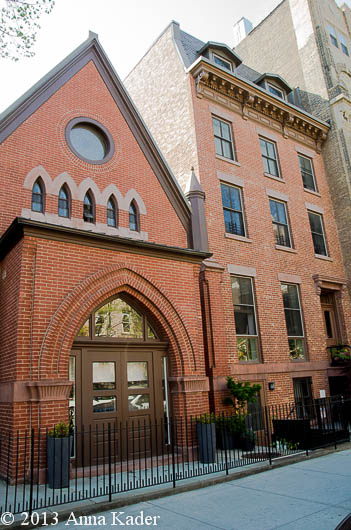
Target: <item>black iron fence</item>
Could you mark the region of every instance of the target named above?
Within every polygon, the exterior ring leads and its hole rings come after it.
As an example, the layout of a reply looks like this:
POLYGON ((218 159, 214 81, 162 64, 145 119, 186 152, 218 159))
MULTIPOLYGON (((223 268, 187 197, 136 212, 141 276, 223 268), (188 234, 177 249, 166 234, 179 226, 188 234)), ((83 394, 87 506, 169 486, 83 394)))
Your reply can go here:
POLYGON ((177 418, 167 421, 134 421, 129 424, 112 423, 92 426, 74 431, 68 436, 56 438, 43 431, 20 432, 0 435, 0 512, 18 513, 98 497, 105 497, 110 500, 119 493, 169 483, 175 487, 178 481, 220 472, 228 473, 231 469, 273 459, 300 452, 308 452, 316 448, 340 443, 349 440, 351 413, 351 400, 329 398, 317 400, 302 400, 295 403, 265 407, 252 414, 247 414, 243 411, 233 414, 203 415, 199 418, 177 418))

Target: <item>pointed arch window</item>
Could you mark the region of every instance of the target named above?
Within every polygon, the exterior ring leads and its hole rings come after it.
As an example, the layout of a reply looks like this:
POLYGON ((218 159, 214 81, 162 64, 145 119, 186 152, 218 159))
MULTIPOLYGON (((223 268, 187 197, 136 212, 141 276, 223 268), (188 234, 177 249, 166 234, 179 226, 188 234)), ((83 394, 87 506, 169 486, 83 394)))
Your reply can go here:
POLYGON ((116 228, 118 225, 118 212, 115 199, 111 196, 108 201, 107 206, 107 225, 116 228))
POLYGON ((160 340, 155 330, 151 325, 146 315, 139 309, 131 305, 128 297, 125 298, 119 297, 108 300, 104 304, 93 311, 88 319, 83 325, 79 331, 77 337, 78 340, 117 339, 136 339, 146 341, 153 341, 160 340))
POLYGON ((134 201, 130 204, 129 211, 129 226, 130 230, 135 231, 139 231, 139 224, 138 211, 134 201))
POLYGON ((70 216, 70 198, 69 193, 65 185, 63 186, 62 186, 59 192, 58 205, 58 214, 60 217, 64 217, 69 218, 70 216))
POLYGON ((37 179, 33 186, 32 190, 32 194, 31 207, 32 211, 44 213, 44 200, 45 199, 44 186, 41 180, 42 179, 37 179))
POLYGON ((86 222, 91 223, 95 223, 95 207, 92 195, 90 191, 88 191, 85 196, 84 198, 83 211, 83 220, 86 222))

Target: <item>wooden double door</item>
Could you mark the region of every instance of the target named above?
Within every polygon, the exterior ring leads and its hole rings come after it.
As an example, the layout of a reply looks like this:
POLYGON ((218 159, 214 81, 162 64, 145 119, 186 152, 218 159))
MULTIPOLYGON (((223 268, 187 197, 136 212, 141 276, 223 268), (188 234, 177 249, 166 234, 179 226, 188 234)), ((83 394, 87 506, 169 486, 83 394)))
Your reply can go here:
POLYGON ((75 400, 71 402, 75 407, 76 438, 75 444, 78 461, 86 463, 93 463, 105 461, 109 454, 116 460, 136 457, 150 453, 153 444, 160 445, 164 443, 164 426, 167 413, 167 401, 165 351, 161 349, 115 347, 111 348, 89 346, 71 351, 75 366, 75 400))

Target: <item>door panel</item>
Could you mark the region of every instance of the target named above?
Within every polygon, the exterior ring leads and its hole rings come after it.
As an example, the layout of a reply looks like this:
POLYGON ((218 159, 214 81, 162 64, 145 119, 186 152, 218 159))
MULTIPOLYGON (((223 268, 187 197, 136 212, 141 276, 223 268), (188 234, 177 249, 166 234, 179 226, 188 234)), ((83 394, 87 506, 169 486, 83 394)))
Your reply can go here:
POLYGON ((80 387, 81 399, 81 426, 77 422, 78 431, 84 431, 84 436, 78 436, 77 445, 78 462, 88 465, 104 461, 110 450, 113 460, 146 456, 150 453, 151 445, 155 444, 159 448, 165 440, 160 427, 155 428, 155 422, 159 427, 164 416, 162 378, 162 359, 165 355, 165 351, 136 350, 126 351, 126 348, 102 348, 93 346, 82 349, 81 356, 76 357, 77 394, 80 387))

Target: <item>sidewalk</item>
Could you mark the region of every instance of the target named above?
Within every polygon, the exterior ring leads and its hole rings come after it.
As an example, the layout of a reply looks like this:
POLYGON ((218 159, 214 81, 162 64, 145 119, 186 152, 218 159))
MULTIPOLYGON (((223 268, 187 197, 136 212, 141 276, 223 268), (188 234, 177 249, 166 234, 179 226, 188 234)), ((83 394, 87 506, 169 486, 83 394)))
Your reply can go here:
POLYGON ((67 522, 67 516, 59 515, 59 524, 54 528, 63 529, 76 527, 80 523, 82 528, 97 528, 99 519, 101 526, 110 527, 127 525, 142 528, 155 527, 162 530, 204 530, 208 529, 239 530, 264 530, 273 529, 296 530, 333 530, 336 526, 351 510, 351 450, 349 449, 308 460, 208 487, 123 507, 111 509, 116 513, 114 521, 111 510, 95 514, 96 521, 79 519, 79 513, 77 509, 76 522, 72 516, 67 522))

